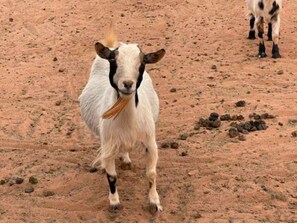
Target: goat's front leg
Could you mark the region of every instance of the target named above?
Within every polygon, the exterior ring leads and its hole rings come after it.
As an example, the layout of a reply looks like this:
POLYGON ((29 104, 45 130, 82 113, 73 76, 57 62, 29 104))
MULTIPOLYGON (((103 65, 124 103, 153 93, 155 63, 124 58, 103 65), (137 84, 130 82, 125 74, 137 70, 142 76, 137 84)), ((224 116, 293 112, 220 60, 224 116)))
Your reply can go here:
POLYGON ((273 17, 271 21, 272 25, 272 36, 273 42, 272 57, 275 58, 281 58, 281 56, 279 52, 279 46, 278 48, 279 38, 280 21, 280 18, 278 14, 274 16, 273 17))
POLYGON ((120 204, 119 197, 116 186, 117 176, 115 168, 115 158, 109 158, 107 159, 103 159, 102 162, 102 166, 105 170, 106 172, 110 190, 109 194, 110 208, 113 211, 115 211, 119 209, 120 208, 120 204))
POLYGON ((259 58, 263 58, 267 56, 265 51, 264 36, 263 38, 264 34, 264 21, 263 17, 257 17, 256 19, 256 23, 258 32, 259 42, 259 50, 258 54, 259 58))
POLYGON ((255 18, 253 14, 250 14, 250 29, 248 39, 253 39, 251 40, 256 39, 255 31, 254 26, 255 22, 255 18))
POLYGON ((268 24, 268 30, 267 34, 268 38, 268 41, 272 41, 272 24, 270 21, 268 24))
POLYGON ((150 210, 153 214, 157 211, 162 211, 163 209, 160 203, 159 196, 156 189, 156 169, 158 158, 158 150, 155 138, 154 138, 150 140, 151 141, 147 144, 146 165, 146 175, 148 179, 149 183, 149 194, 150 210))

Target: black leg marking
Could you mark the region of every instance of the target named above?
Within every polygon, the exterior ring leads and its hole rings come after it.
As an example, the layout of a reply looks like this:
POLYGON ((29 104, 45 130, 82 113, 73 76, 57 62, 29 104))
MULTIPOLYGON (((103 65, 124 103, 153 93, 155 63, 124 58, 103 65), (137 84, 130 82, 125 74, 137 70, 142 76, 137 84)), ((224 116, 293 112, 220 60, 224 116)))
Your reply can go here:
POLYGON ((116 182, 117 178, 115 177, 113 177, 108 174, 107 173, 107 178, 109 183, 110 191, 113 195, 116 191, 116 182))
POLYGON ((258 37, 262 39, 263 39, 263 34, 265 34, 261 31, 258 32, 258 37))
POLYGON ((265 52, 265 47, 264 43, 260 43, 259 46, 259 52, 258 56, 261 58, 263 58, 267 56, 265 52))
POLYGON ((152 182, 149 182, 149 189, 151 189, 153 184, 152 182))
POLYGON ((258 7, 262 10, 264 9, 264 5, 263 0, 262 0, 258 3, 258 7))
POLYGON ((272 56, 272 58, 281 58, 281 56, 279 52, 279 48, 278 45, 273 43, 272 56))
POLYGON ((256 31, 252 29, 254 29, 255 18, 253 15, 250 20, 250 29, 248 39, 256 39, 255 32, 256 31))
POLYGON ((272 24, 270 23, 268 23, 268 31, 267 35, 268 37, 268 41, 272 41, 272 24))
POLYGON ((269 12, 270 15, 274 15, 276 11, 277 12, 278 11, 280 7, 279 6, 274 0, 272 8, 269 12))

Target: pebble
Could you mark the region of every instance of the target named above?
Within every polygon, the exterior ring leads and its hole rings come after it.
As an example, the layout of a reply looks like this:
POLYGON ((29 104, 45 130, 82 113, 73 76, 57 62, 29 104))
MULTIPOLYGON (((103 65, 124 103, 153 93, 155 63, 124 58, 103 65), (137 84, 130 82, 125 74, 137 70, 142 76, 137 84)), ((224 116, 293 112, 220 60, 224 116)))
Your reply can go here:
POLYGON ((238 130, 236 128, 232 127, 233 128, 230 128, 228 133, 230 137, 230 138, 234 138, 238 136, 239 134, 238 130))
POLYGON ((186 134, 181 134, 179 138, 182 140, 186 140, 188 137, 188 135, 186 134))
POLYGON ((176 88, 172 88, 171 87, 170 92, 172 92, 172 93, 177 91, 177 89, 176 88))
POLYGON ((61 100, 57 101, 55 103, 56 106, 60 106, 62 102, 61 101, 61 100))
POLYGON ((297 137, 297 131, 294 131, 290 134, 294 137, 297 137))
POLYGON ((188 155, 188 151, 186 150, 180 150, 179 152, 179 156, 187 156, 188 155))
POLYGON ((170 144, 166 142, 161 144, 161 148, 166 149, 164 148, 169 148, 170 146, 170 144))
POLYGON ((237 102, 234 104, 238 107, 244 107, 246 104, 247 103, 243 100, 241 100, 237 102))
POLYGON ((37 178, 36 178, 32 176, 29 178, 29 182, 32 184, 37 184, 38 182, 37 178))
POLYGON ((15 181, 17 185, 18 184, 22 184, 24 180, 23 178, 17 177, 15 181))
POLYGON ((43 192, 43 196, 46 197, 52 196, 56 194, 52 191, 49 191, 47 190, 43 192))
POLYGON ((25 188, 25 193, 32 193, 34 190, 35 189, 31 186, 27 186, 29 187, 25 188))
POLYGON ((170 145, 171 148, 174 149, 178 149, 179 148, 179 144, 176 142, 171 142, 170 145))
POLYGON ((284 71, 282 70, 280 70, 276 73, 279 75, 285 74, 284 73, 284 71))

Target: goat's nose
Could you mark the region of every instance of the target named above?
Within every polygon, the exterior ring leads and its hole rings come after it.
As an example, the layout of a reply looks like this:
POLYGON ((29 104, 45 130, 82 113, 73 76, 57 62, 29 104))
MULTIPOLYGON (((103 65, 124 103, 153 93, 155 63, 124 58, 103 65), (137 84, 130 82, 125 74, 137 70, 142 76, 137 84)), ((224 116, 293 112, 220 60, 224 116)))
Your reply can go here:
POLYGON ((125 81, 123 81, 124 87, 129 90, 132 86, 133 85, 133 81, 129 80, 125 81))

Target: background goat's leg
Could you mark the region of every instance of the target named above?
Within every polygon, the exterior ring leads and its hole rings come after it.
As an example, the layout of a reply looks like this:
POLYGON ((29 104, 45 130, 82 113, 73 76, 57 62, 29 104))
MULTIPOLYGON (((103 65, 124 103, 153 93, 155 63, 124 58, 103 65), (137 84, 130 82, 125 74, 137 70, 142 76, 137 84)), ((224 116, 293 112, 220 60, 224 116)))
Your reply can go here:
POLYGON ((275 58, 280 58, 281 56, 279 52, 279 46, 278 48, 279 38, 280 21, 280 19, 279 15, 275 15, 272 19, 271 21, 272 25, 272 36, 273 42, 272 57, 275 58))
POLYGON ((264 36, 263 38, 264 34, 264 18, 262 17, 257 17, 256 19, 256 23, 258 32, 259 42, 259 50, 258 55, 261 59, 262 58, 267 56, 265 51, 264 36))
POLYGON ((156 189, 156 169, 158 158, 158 154, 157 145, 155 140, 154 138, 148 143, 147 148, 147 152, 146 157, 147 155, 146 166, 146 175, 149 181, 149 192, 150 210, 151 212, 162 211, 162 207, 160 203, 159 196, 156 189))

